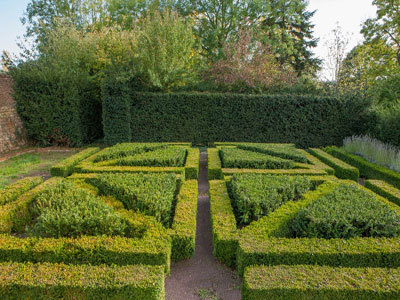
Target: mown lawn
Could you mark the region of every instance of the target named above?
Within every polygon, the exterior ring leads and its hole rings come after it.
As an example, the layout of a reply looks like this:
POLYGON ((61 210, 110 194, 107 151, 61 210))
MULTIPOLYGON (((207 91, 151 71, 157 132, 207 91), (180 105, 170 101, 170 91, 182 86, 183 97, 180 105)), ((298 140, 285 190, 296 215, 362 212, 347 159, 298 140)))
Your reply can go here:
POLYGON ((56 163, 76 153, 78 151, 65 151, 61 152, 42 152, 28 153, 13 157, 3 162, 0 162, 0 189, 4 188, 7 185, 19 179, 29 176, 39 176, 46 177, 50 176, 50 167, 56 163))

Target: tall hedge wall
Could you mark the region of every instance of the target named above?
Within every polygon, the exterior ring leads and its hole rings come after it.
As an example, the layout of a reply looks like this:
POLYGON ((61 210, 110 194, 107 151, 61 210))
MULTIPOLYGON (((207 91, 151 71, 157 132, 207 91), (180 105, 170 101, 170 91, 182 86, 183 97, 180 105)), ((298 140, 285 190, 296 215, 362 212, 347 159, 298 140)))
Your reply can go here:
POLYGON ((13 96, 16 101, 17 110, 24 124, 29 138, 41 145, 57 144, 57 143, 74 146, 81 146, 102 136, 101 110, 100 91, 98 85, 92 77, 83 72, 73 72, 66 70, 54 69, 50 66, 45 66, 37 62, 30 61, 19 64, 16 68, 9 69, 14 81, 14 92, 13 96))
POLYGON ((110 144, 125 141, 130 137, 131 141, 139 142, 188 141, 196 143, 205 143, 217 141, 264 142, 286 142, 295 143, 301 147, 317 147, 325 145, 340 144, 345 136, 364 133, 371 127, 371 118, 368 109, 369 104, 364 101, 353 98, 343 100, 338 98, 296 95, 253 95, 231 94, 175 93, 164 94, 156 93, 141 93, 125 92, 122 98, 120 89, 116 95, 103 100, 103 113, 105 140, 110 144), (130 113, 130 127, 126 126, 129 117, 125 115, 123 109, 129 103, 130 113), (114 112, 119 109, 118 113, 114 112))

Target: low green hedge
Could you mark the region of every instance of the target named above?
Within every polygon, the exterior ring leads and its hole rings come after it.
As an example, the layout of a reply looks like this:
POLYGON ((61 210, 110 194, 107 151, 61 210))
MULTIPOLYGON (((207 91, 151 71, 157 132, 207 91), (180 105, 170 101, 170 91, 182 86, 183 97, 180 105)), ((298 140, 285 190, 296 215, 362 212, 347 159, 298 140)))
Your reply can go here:
POLYGON ((224 147, 220 149, 220 155, 223 168, 255 169, 292 169, 295 167, 295 163, 290 160, 284 159, 266 154, 244 150, 236 148, 230 148, 224 147))
POLYGON ((65 159, 51 168, 50 172, 52 176, 57 176, 66 177, 72 174, 74 170, 74 167, 81 161, 92 155, 97 152, 101 149, 97 147, 91 147, 93 148, 88 148, 82 151, 65 159))
POLYGON ((361 176, 370 179, 376 179, 383 180, 393 185, 398 188, 400 188, 400 173, 391 170, 386 168, 369 162, 361 157, 347 152, 335 146, 331 146, 323 149, 323 150, 332 155, 338 158, 359 169, 361 176))
POLYGON ((124 158, 125 157, 142 153, 159 149, 165 148, 169 145, 160 143, 121 143, 104 149, 95 156, 94 162, 99 162, 108 160, 124 158))
POLYGON ((291 300, 306 299, 318 299, 335 300, 339 299, 354 300, 370 300, 379 299, 381 300, 400 299, 400 288, 399 283, 400 269, 372 268, 335 268, 323 266, 310 266, 300 265, 298 266, 258 266, 247 268, 245 272, 242 293, 242 300, 279 299, 291 300))
POLYGON ((223 263, 233 268, 236 266, 236 257, 238 232, 236 224, 236 221, 225 181, 210 181, 209 193, 210 203, 210 209, 212 229, 213 243, 214 250, 213 251, 215 257, 223 263))
POLYGON ((375 197, 373 194, 354 185, 340 184, 335 190, 304 207, 299 210, 294 217, 289 226, 293 237, 322 238, 330 239, 335 238, 376 237, 385 237, 392 238, 400 236, 400 216, 399 209, 395 210, 375 197))
POLYGON ((253 151, 270 155, 279 157, 285 159, 293 160, 297 162, 304 163, 308 163, 307 158, 300 152, 296 149, 294 144, 270 144, 272 143, 267 144, 245 143, 238 143, 236 147, 240 149, 253 151))
POLYGON ((215 148, 207 148, 208 168, 208 180, 216 180, 223 179, 223 176, 221 162, 219 155, 219 149, 215 148))
MULTIPOLYGON (((101 156, 110 157, 117 154, 113 152, 108 153, 107 150, 112 148, 107 148, 100 152, 89 157, 78 164, 73 170, 77 173, 161 173, 173 173, 183 175, 184 179, 198 179, 199 159, 199 148, 189 148, 186 143, 169 143, 167 144, 158 144, 161 145, 170 145, 183 146, 187 147, 188 154, 187 154, 185 166, 181 167, 160 167, 138 166, 119 166, 111 165, 118 160, 114 159, 109 161, 106 160, 97 162, 101 156)), ((120 144, 123 145, 141 145, 139 144, 120 144)), ((118 155, 122 155, 123 152, 117 152, 118 155)))
POLYGON ((334 267, 344 266, 345 267, 381 267, 396 268, 400 267, 400 244, 398 239, 376 238, 332 239, 317 239, 299 238, 295 239, 291 238, 277 238, 271 237, 263 239, 250 236, 241 235, 237 257, 237 266, 239 274, 243 274, 244 269, 249 266, 256 265, 296 265, 300 264, 317 265, 328 265, 334 267))
POLYGON ((301 208, 306 207, 315 200, 321 198, 321 197, 330 193, 340 184, 336 181, 326 180, 313 191, 311 191, 303 195, 302 199, 295 201, 290 201, 281 206, 277 209, 266 216, 252 223, 241 230, 241 236, 259 237, 263 239, 270 237, 291 237, 292 233, 290 230, 289 225, 297 213, 301 208))
POLYGON ((188 148, 188 153, 186 158, 186 162, 184 168, 184 174, 185 180, 198 179, 199 170, 200 156, 200 150, 197 148, 188 148))
POLYGON ((28 177, 23 179, 22 179, 5 187, 5 188, 0 190, 0 205, 3 205, 14 201, 22 194, 33 188, 43 182, 43 179, 40 177, 28 177))
POLYGON ((389 200, 398 205, 400 205, 400 190, 387 183, 383 181, 377 180, 366 180, 365 182, 365 186, 379 195, 389 200))
POLYGON ((333 168, 334 168, 336 176, 343 179, 350 179, 356 181, 358 181, 359 175, 359 171, 357 168, 353 167, 346 163, 332 156, 320 149, 314 148, 310 148, 309 151, 310 153, 318 158, 325 163, 333 168))
POLYGON ((153 151, 140 153, 129 156, 124 157, 117 159, 116 165, 121 166, 138 166, 161 167, 183 167, 186 159, 187 151, 184 147, 168 147, 166 148, 158 149, 153 151))
POLYGON ((31 206, 35 198, 39 192, 43 190, 47 187, 53 184, 62 180, 62 178, 58 177, 54 177, 28 191, 21 195, 14 201, 10 203, 0 206, 0 233, 20 232, 24 230, 27 224, 31 222, 32 218, 31 206))
POLYGON ((195 247, 196 227, 197 205, 197 201, 198 185, 196 180, 189 180, 183 182, 178 195, 175 209, 175 213, 172 225, 172 230, 171 234, 172 240, 172 259, 176 261, 189 258, 194 254, 195 247))
POLYGON ((74 266, 62 264, 39 264, 25 263, 27 264, 5 262, 0 264, 0 297, 5 300, 10 299, 87 299, 95 300, 112 299, 161 300, 165 298, 164 283, 164 273, 162 267, 152 266, 98 266, 80 265, 74 266))
POLYGON ((130 210, 139 211, 147 215, 153 216, 166 227, 170 227, 174 199, 178 184, 178 180, 175 174, 153 173, 155 174, 134 174, 127 173, 123 174, 99 174, 92 182, 99 190, 100 194, 105 195, 110 195, 123 202, 126 209, 130 210))
POLYGON ((299 200, 302 195, 312 188, 312 184, 309 178, 305 176, 290 176, 284 175, 280 176, 264 174, 237 174, 232 177, 228 183, 229 190, 232 201, 232 205, 235 211, 237 221, 241 225, 247 225, 257 220, 275 210, 286 202, 299 200))
POLYGON ((5 234, 0 235, 0 262, 10 261, 19 262, 41 262, 75 264, 89 264, 94 265, 105 264, 110 265, 114 264, 119 265, 135 265, 139 264, 163 266, 167 274, 169 274, 171 247, 171 243, 169 238, 153 231, 148 233, 143 239, 134 239, 115 236, 116 237, 108 237, 104 236, 94 237, 83 236, 78 238, 20 238, 5 234))

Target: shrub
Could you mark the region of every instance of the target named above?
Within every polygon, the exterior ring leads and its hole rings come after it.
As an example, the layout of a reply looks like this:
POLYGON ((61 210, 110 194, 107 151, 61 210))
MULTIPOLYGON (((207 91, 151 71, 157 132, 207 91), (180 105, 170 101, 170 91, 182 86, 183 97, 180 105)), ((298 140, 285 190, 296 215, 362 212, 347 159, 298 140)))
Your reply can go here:
POLYGON ((94 162, 99 162, 108 160, 124 158, 125 157, 134 155, 149 151, 153 151, 155 150, 164 148, 168 146, 167 144, 153 143, 144 144, 134 143, 121 143, 108 148, 103 150, 95 157, 94 162))
POLYGON ((373 191, 377 194, 381 196, 398 205, 400 205, 400 190, 387 183, 383 181, 377 180, 366 180, 365 183, 365 187, 373 191))
POLYGON ((232 94, 184 93, 138 93, 126 82, 122 87, 118 76, 113 76, 108 84, 110 88, 110 95, 114 94, 113 87, 118 88, 115 97, 111 96, 103 106, 104 117, 105 139, 112 144, 129 141, 142 142, 188 141, 197 144, 207 144, 216 141, 230 141, 255 142, 294 143, 299 147, 318 147, 328 145, 340 145, 346 136, 365 133, 371 125, 371 116, 368 110, 369 104, 361 99, 354 97, 344 99, 324 96, 298 95, 254 95, 232 94))
POLYGON ((75 237, 83 235, 129 235, 129 226, 128 221, 121 217, 111 208, 104 203, 96 196, 88 190, 76 187, 72 182, 63 181, 42 191, 35 199, 33 206, 34 215, 38 215, 31 231, 36 235, 46 237, 75 237))
POLYGON ((347 152, 362 156, 364 158, 368 161, 393 170, 400 172, 400 150, 390 144, 386 144, 376 139, 372 138, 368 136, 352 136, 344 139, 343 145, 343 149, 347 152))
POLYGON ((51 264, 13 263, 7 262, 0 264, 0 294, 3 300, 14 299, 75 299, 79 300, 90 299, 96 300, 105 299, 126 299, 149 300, 159 300, 164 299, 164 272, 162 267, 158 266, 143 266, 139 265, 133 266, 101 266, 79 265, 51 264))
POLYGON ((236 147, 240 149, 253 151, 279 157, 285 159, 293 160, 302 163, 308 163, 307 159, 301 152, 296 149, 294 144, 255 144, 239 143, 236 147))
POLYGON ((341 238, 364 237, 397 237, 400 233, 400 216, 392 209, 379 201, 371 194, 354 186, 342 184, 331 193, 313 202, 308 206, 298 211, 291 224, 291 228, 295 237, 322 238, 341 238))
POLYGON ((328 165, 334 168, 336 176, 343 179, 350 179, 356 181, 358 181, 359 175, 359 170, 356 168, 332 156, 320 149, 312 148, 310 148, 309 151, 312 154, 328 165))
POLYGON ((270 88, 286 86, 292 86, 296 80, 296 76, 293 70, 289 66, 285 66, 278 63, 275 56, 270 50, 269 46, 261 43, 255 43, 253 35, 251 31, 240 30, 237 34, 237 38, 234 42, 228 43, 221 50, 226 56, 212 64, 203 77, 206 81, 210 81, 220 89, 239 92, 252 91, 262 91, 270 88))
POLYGON ((246 225, 262 217, 267 215, 279 207, 285 202, 299 199, 303 193, 307 192, 312 187, 312 183, 308 177, 294 176, 282 176, 251 174, 243 174, 241 175, 234 175, 229 183, 229 187, 232 200, 232 204, 235 209, 238 223, 242 225, 246 225))
POLYGON ((80 152, 65 159, 51 168, 51 175, 53 176, 57 176, 66 177, 72 174, 75 166, 81 161, 92 155, 100 150, 98 147, 91 147, 93 148, 88 148, 80 152))
POLYGON ((187 151, 184 147, 169 147, 164 149, 160 149, 153 151, 141 153, 130 156, 119 158, 116 165, 123 166, 141 166, 164 167, 184 167, 187 151))
POLYGON ((304 299, 346 299, 351 300, 366 299, 396 299, 400 297, 400 290, 398 284, 398 277, 400 274, 400 269, 372 268, 336 268, 324 266, 307 266, 303 265, 295 266, 269 266, 258 266, 246 268, 243 285, 243 300, 276 299, 285 299, 289 300, 304 299))
POLYGON ((92 183, 99 188, 100 194, 111 195, 123 202, 126 209, 130 210, 139 211, 147 215, 153 216, 167 227, 171 224, 172 208, 178 182, 175 174, 140 174, 100 174, 92 183))
POLYGON ((244 150, 232 148, 222 148, 220 151, 221 160, 224 168, 256 169, 290 169, 295 167, 295 163, 292 161, 268 155, 244 150))
POLYGON ((29 190, 33 188, 44 181, 42 179, 41 177, 29 177, 27 178, 21 179, 14 183, 7 186, 3 189, 0 190, 0 205, 2 205, 15 201, 20 195, 29 190))

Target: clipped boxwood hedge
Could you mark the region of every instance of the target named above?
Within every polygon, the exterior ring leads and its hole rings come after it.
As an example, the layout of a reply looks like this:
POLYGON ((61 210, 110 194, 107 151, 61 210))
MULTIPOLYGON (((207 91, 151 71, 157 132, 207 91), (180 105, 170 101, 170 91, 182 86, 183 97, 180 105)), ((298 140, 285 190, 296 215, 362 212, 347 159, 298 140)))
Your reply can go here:
POLYGON ((5 300, 12 299, 75 299, 77 300, 96 299, 100 300, 107 299, 163 300, 165 296, 164 285, 164 273, 162 267, 154 266, 143 266, 139 265, 129 266, 103 266, 52 264, 13 263, 8 262, 4 263, 0 263, 0 297, 5 300))
POLYGON ((210 181, 209 193, 210 203, 210 209, 212 230, 213 242, 213 251, 214 255, 218 260, 227 265, 234 268, 236 264, 236 257, 238 232, 237 228, 236 221, 225 181, 216 181, 210 181))
POLYGON ((22 194, 33 188, 44 181, 41 177, 28 177, 23 179, 22 179, 15 182, 5 187, 4 189, 0 190, 0 205, 3 205, 14 201, 22 194))
POLYGON ((223 168, 255 169, 292 169, 295 167, 295 163, 292 161, 287 159, 283 159, 278 157, 256 152, 234 148, 224 147, 220 149, 220 155, 223 168))
POLYGON ((389 184, 383 181, 379 180, 366 180, 365 182, 365 186, 379 195, 389 200, 398 205, 400 205, 400 190, 389 184))
POLYGON ((72 174, 74 170, 74 167, 81 161, 92 155, 100 150, 100 148, 96 147, 92 147, 81 151, 80 152, 65 159, 51 168, 50 172, 52 176, 57 176, 66 177, 72 174))
POLYGON ((254 265, 296 265, 300 264, 317 265, 327 265, 335 267, 343 266, 346 267, 377 267, 400 268, 400 243, 398 239, 394 238, 355 238, 346 240, 344 239, 316 239, 300 238, 296 239, 290 238, 277 238, 271 237, 264 239, 241 235, 237 257, 237 267, 239 274, 242 274, 246 267, 254 265))
POLYGON ((269 144, 243 143, 238 143, 237 147, 240 149, 248 150, 280 157, 284 159, 294 160, 294 161, 302 163, 308 163, 307 159, 301 152, 296 149, 294 144, 275 144, 267 143, 269 144))
POLYGON ((356 181, 358 181, 359 175, 359 170, 356 168, 332 156, 320 149, 316 148, 311 148, 310 147, 309 152, 328 165, 332 167, 335 171, 335 175, 340 178, 345 179, 350 179, 356 181))
POLYGON ((195 247, 196 227, 198 185, 196 180, 189 180, 183 182, 178 195, 175 209, 175 213, 171 228, 172 246, 172 259, 176 261, 189 258, 194 254, 195 247))
POLYGON ((75 264, 86 264, 97 265, 101 264, 132 265, 142 264, 147 265, 159 265, 164 267, 166 274, 169 274, 171 245, 169 239, 153 233, 153 238, 149 235, 142 239, 134 239, 122 237, 104 237, 106 236, 92 237, 84 236, 77 238, 19 238, 5 234, 0 235, 0 262, 10 261, 19 262, 41 262, 75 264))
POLYGON ((334 146, 330 146, 323 149, 323 150, 332 155, 338 158, 359 169, 361 176, 370 179, 378 179, 383 180, 393 185, 398 188, 400 188, 400 173, 391 170, 386 168, 372 163, 359 156, 349 153, 339 148, 334 146))
MULTIPOLYGON (((137 149, 133 150, 128 147, 122 147, 125 149, 121 152, 117 151, 110 151, 115 147, 125 145, 141 145, 139 144, 126 144, 124 143, 113 147, 104 149, 82 161, 74 168, 74 172, 79 173, 161 173, 173 173, 182 175, 184 179, 190 180, 191 179, 197 179, 199 170, 199 148, 191 148, 185 143, 176 143, 175 146, 186 147, 187 151, 186 161, 184 167, 170 167, 136 166, 116 166, 112 164, 118 162, 113 156, 121 157, 126 156, 123 151, 137 151, 137 149)), ((169 143, 164 145, 169 146, 167 145, 173 146, 174 144, 169 143)))
POLYGON ((301 147, 319 147, 325 145, 340 144, 345 136, 364 133, 369 129, 371 121, 368 103, 355 97, 344 99, 306 95, 254 95, 232 94, 184 93, 135 93, 129 82, 121 82, 120 76, 111 76, 103 87, 103 118, 105 141, 110 145, 120 142, 155 142, 188 140, 197 144, 206 144, 216 141, 271 142, 279 143, 291 142, 301 147))
POLYGON ((221 162, 219 155, 219 149, 215 148, 207 148, 208 168, 208 180, 214 180, 223 179, 223 176, 221 162))
POLYGON ((400 288, 399 283, 400 269, 372 268, 335 268, 324 266, 310 266, 300 265, 298 266, 258 266, 247 268, 245 272, 242 293, 243 300, 278 299, 292 300, 305 299, 320 299, 333 300, 342 299, 351 300, 400 299, 400 288))

